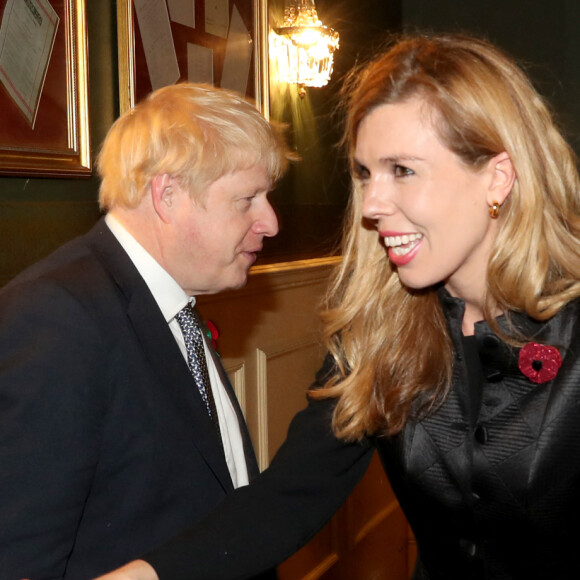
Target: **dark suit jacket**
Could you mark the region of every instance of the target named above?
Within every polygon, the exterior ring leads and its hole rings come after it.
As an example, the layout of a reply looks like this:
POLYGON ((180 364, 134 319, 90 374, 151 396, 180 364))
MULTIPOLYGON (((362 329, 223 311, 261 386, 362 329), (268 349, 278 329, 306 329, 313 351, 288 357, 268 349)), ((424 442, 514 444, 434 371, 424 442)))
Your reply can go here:
MULTIPOLYGON (((90 578, 114 568, 162 542, 209 511, 234 489, 214 428, 174 338, 147 286, 102 219, 87 235, 68 244, 12 281, 0 295, 0 579, 9 580, 20 578, 77 580, 90 578)), ((244 422, 238 409, 251 478, 258 472, 244 422)), ((234 403, 235 397, 220 362, 216 362, 234 403)))

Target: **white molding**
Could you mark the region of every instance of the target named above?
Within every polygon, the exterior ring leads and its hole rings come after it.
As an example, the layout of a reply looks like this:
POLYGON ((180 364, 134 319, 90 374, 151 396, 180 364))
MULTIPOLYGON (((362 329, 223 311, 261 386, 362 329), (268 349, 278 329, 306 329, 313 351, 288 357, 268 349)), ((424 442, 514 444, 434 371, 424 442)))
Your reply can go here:
POLYGON ((223 361, 224 368, 226 371, 229 377, 243 414, 246 418, 247 399, 246 392, 246 369, 245 362, 241 359, 230 359, 227 364, 223 361))
POLYGON ((267 468, 269 464, 268 418, 268 400, 267 367, 268 357, 266 353, 260 349, 256 349, 257 387, 257 417, 258 429, 257 458, 259 467, 261 471, 267 468))
POLYGON ((296 351, 309 348, 317 345, 320 339, 320 335, 315 332, 311 332, 295 340, 290 341, 286 340, 271 344, 263 349, 256 349, 256 368, 257 372, 256 377, 257 418, 258 430, 257 453, 258 463, 261 471, 268 467, 270 459, 269 457, 268 404, 268 364, 274 359, 296 351))
POLYGON ((199 297, 199 304, 239 300, 245 296, 268 293, 269 295, 281 290, 292 288, 306 287, 318 284, 326 284, 330 274, 342 258, 335 257, 331 258, 307 260, 274 264, 254 267, 250 272, 246 286, 242 288, 199 297))

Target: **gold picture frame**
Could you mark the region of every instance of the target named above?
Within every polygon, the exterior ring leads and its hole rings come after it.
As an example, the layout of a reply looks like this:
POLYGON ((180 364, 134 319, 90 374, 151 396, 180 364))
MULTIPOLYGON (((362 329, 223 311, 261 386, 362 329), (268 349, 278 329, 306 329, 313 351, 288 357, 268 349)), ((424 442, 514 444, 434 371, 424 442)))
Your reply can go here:
MULTIPOLYGON (((0 175, 42 177, 73 177, 90 176, 92 172, 90 145, 88 99, 88 51, 85 0, 52 0, 51 5, 59 18, 33 123, 25 117, 4 86, 0 84, 0 175)), ((4 17, 9 0, 0 0, 0 13, 4 17)))
MULTIPOLYGON (((120 112, 123 113, 131 108, 151 91, 144 55, 140 41, 133 0, 117 0, 118 43, 119 95, 120 112)), ((251 18, 247 18, 253 43, 251 74, 253 82, 249 83, 247 96, 255 101, 258 108, 265 116, 269 116, 267 8, 267 0, 229 0, 230 13, 235 4, 246 16, 251 10, 251 18)), ((184 34, 180 27, 172 22, 172 30, 181 76, 180 80, 186 80, 184 44, 178 36, 184 34)), ((208 35, 204 35, 204 31, 196 28, 187 31, 188 41, 208 43, 208 35)), ((203 0, 196 0, 196 14, 200 12, 203 0)), ((225 43, 225 40, 214 38, 210 41, 215 45, 220 42, 225 43)))

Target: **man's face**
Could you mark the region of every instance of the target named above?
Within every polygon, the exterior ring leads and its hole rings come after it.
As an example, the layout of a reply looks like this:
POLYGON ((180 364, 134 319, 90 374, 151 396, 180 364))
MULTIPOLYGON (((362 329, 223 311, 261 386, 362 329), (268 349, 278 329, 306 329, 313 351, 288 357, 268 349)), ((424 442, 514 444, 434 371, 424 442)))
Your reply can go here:
POLYGON ((262 248, 263 238, 278 234, 277 218, 268 200, 270 181, 266 169, 261 165, 255 165, 248 169, 240 170, 222 177, 213 183, 194 201, 188 192, 178 186, 174 186, 172 202, 173 206, 168 250, 163 257, 164 266, 189 295, 212 294, 228 289, 239 288, 246 283, 248 272, 262 248))

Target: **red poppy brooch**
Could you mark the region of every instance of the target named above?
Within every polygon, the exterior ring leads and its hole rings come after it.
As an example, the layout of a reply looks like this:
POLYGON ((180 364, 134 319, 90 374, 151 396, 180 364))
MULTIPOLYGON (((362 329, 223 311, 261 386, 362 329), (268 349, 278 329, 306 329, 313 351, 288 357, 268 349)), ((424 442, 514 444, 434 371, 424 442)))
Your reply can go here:
POLYGON ((533 342, 529 342, 520 349, 518 366, 521 372, 534 383, 545 383, 555 378, 562 364, 562 358, 560 353, 557 348, 533 342))
POLYGON ((212 347, 217 351, 217 340, 219 336, 219 332, 217 328, 214 323, 210 320, 206 320, 205 323, 206 330, 206 334, 207 338, 211 341, 212 347))

